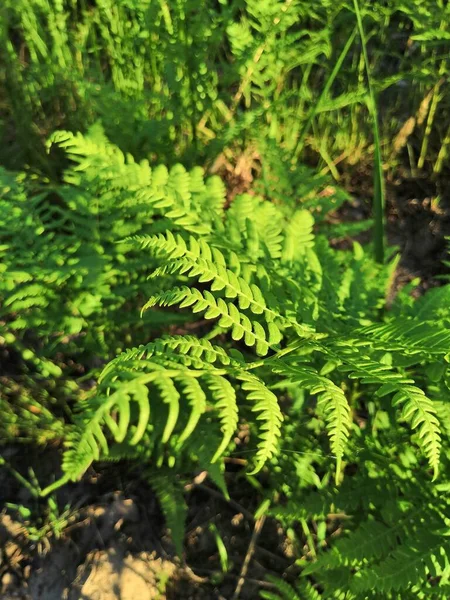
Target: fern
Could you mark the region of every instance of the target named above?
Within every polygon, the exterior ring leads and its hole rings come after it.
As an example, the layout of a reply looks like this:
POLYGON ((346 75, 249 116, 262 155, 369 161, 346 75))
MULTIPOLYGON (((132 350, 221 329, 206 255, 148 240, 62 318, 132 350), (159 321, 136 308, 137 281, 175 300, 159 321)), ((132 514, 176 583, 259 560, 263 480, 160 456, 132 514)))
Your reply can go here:
POLYGON ((257 462, 253 473, 258 472, 270 457, 277 451, 278 443, 281 433, 280 428, 282 417, 277 398, 270 390, 268 390, 262 381, 252 374, 248 373, 243 373, 238 375, 238 379, 242 381, 242 389, 248 392, 247 399, 255 402, 252 412, 258 413, 257 420, 263 422, 259 436, 260 440, 256 457, 257 462))
MULTIPOLYGON (((338 224, 336 212, 351 197, 335 184, 348 167, 370 156, 374 145, 364 110, 361 50, 353 33, 354 16, 347 0, 233 0, 217 2, 140 0, 85 2, 3 0, 0 12, 1 162, 26 172, 0 171, 0 443, 64 444, 63 478, 43 491, 80 478, 95 460, 137 460, 159 499, 178 553, 182 555, 186 510, 182 482, 200 468, 227 495, 223 455, 242 452, 240 480, 252 482, 258 500, 270 501, 270 512, 288 531, 289 556, 304 576, 295 581, 293 566, 262 597, 397 600, 450 598, 449 516, 450 286, 444 285, 415 298, 413 282, 391 298, 398 256, 376 265, 370 248, 348 241, 371 226, 371 220, 338 224), (229 191, 218 176, 209 176, 196 162, 229 174, 229 191), (320 175, 298 163, 320 164, 320 175), (62 127, 44 145, 42 135, 62 127)), ((443 0, 361 3, 374 87, 385 107, 379 123, 383 146, 392 164, 419 142, 418 170, 428 161, 439 174, 448 147, 448 4, 443 0)))
MULTIPOLYGON (((392 402, 393 406, 402 406, 401 418, 410 422, 413 429, 418 428, 419 438, 419 443, 433 470, 435 478, 438 474, 441 443, 440 428, 433 403, 422 390, 413 385, 413 381, 392 370, 389 365, 379 363, 360 355, 355 356, 353 350, 342 350, 340 356, 342 364, 339 368, 348 373, 350 378, 359 380, 364 383, 380 385, 376 395, 382 397, 394 392, 392 402)), ((414 345, 410 352, 414 355, 414 345)))
MULTIPOLYGON (((152 169, 146 161, 136 162, 108 141, 99 125, 85 136, 64 132, 55 133, 50 142, 66 149, 74 164, 63 174, 67 184, 56 188, 43 181, 38 184, 31 178, 19 176, 11 182, 11 176, 3 172, 5 191, 0 200, 2 211, 0 231, 5 244, 0 248, 4 269, 0 290, 4 298, 2 315, 15 315, 11 327, 21 332, 26 324, 39 330, 42 339, 71 337, 72 341, 92 336, 90 351, 95 354, 103 335, 102 350, 112 356, 130 330, 139 331, 139 320, 134 315, 141 302, 136 298, 143 293, 149 295, 154 288, 151 282, 142 286, 140 282, 155 268, 120 241, 128 236, 158 231, 163 220, 166 226, 183 231, 208 232, 212 227, 192 209, 208 190, 214 195, 217 209, 225 200, 225 191, 218 177, 204 181, 201 172, 195 169, 192 177, 182 166, 174 166, 169 173, 165 167, 152 169), (123 320, 124 306, 136 310, 126 310, 130 320, 123 320), (53 250, 48 252, 49 243, 53 250)), ((145 319, 148 325, 154 317, 149 314, 145 319)), ((211 222, 215 214, 210 211, 211 222)))
MULTIPOLYGON (((192 203, 197 194, 206 192, 198 169, 192 177, 181 167, 151 169, 146 162, 139 166, 109 144, 100 129, 94 131, 86 144, 81 136, 62 133, 53 137, 70 152, 77 165, 67 179, 79 187, 86 172, 87 181, 106 189, 124 189, 123 176, 131 175, 126 194, 126 206, 133 208, 129 194, 133 194, 138 207, 144 199, 153 216, 164 210, 165 229, 155 233, 147 232, 127 236, 119 243, 124 261, 129 254, 135 264, 150 265, 148 284, 154 291, 143 305, 142 314, 153 313, 155 308, 177 307, 195 316, 203 314, 208 326, 215 324, 216 332, 231 332, 230 344, 244 343, 248 350, 267 358, 254 362, 245 356, 236 357, 218 346, 188 336, 167 338, 127 351, 105 368, 95 397, 80 406, 81 421, 69 443, 65 472, 70 479, 77 479, 91 461, 109 453, 108 435, 118 443, 136 444, 146 434, 155 448, 164 448, 174 437, 178 453, 211 409, 218 418, 223 433, 212 455, 216 461, 227 448, 238 423, 240 396, 251 402, 259 427, 255 466, 257 471, 276 454, 281 432, 282 415, 277 397, 268 388, 264 377, 274 378, 289 389, 294 385, 318 398, 317 411, 324 416, 338 477, 352 427, 352 414, 342 385, 322 373, 321 360, 330 365, 334 375, 358 382, 379 398, 392 394, 392 406, 401 407, 400 419, 408 421, 418 434, 418 442, 437 477, 441 450, 441 432, 433 401, 409 378, 404 366, 444 356, 449 333, 411 318, 380 323, 373 307, 381 306, 386 282, 390 280, 392 267, 380 267, 368 260, 361 246, 355 245, 354 253, 334 252, 313 231, 313 220, 307 211, 293 209, 293 219, 287 218, 286 210, 252 195, 238 196, 228 210, 216 203, 216 213, 205 211, 201 223, 192 203), (389 349, 398 367, 380 353, 389 349), (150 404, 156 402, 157 419, 150 417, 150 404), (108 157, 102 168, 99 153, 108 157), (102 428, 107 427, 108 436, 102 438, 102 428), (336 266, 327 266, 331 258, 336 266)), ((26 298, 40 297, 38 288, 27 286, 23 293, 26 298)), ((11 306, 22 299, 17 293, 10 298, 11 306)))
POLYGON ((435 355, 446 355, 450 344, 450 330, 441 326, 437 326, 433 323, 427 320, 407 319, 397 318, 382 324, 375 324, 363 328, 358 332, 361 336, 370 338, 375 343, 379 342, 378 347, 390 351, 401 351, 404 347, 410 357, 415 351, 422 357, 426 356, 431 357, 435 355))
POLYGON ((100 378, 100 386, 95 397, 80 404, 77 426, 67 439, 67 450, 63 465, 64 481, 78 479, 92 462, 109 456, 111 439, 119 445, 126 441, 132 447, 138 445, 144 436, 152 431, 152 421, 158 422, 160 434, 153 430, 153 444, 165 446, 173 437, 176 430, 175 446, 178 452, 210 410, 216 412, 221 425, 222 438, 218 443, 211 459, 212 464, 225 452, 236 430, 238 421, 238 407, 235 390, 226 375, 240 382, 243 394, 252 405, 252 411, 257 413, 260 426, 258 451, 256 455, 255 473, 276 452, 282 418, 277 398, 258 377, 245 371, 240 361, 228 357, 221 348, 194 338, 175 337, 159 340, 118 357, 113 364, 107 366, 100 378), (176 427, 182 418, 185 422, 182 428, 176 427), (180 404, 182 391, 184 395, 185 405, 180 404), (181 350, 187 354, 177 354, 181 350))
MULTIPOLYGON (((98 126, 87 135, 55 133, 51 143, 63 146, 73 162, 59 187, 2 172, 5 190, 1 205, 2 311, 22 356, 45 378, 54 372, 65 383, 67 375, 57 362, 61 351, 80 356, 98 382, 91 391, 69 390, 74 413, 56 429, 64 438, 63 477, 42 491, 46 495, 64 483, 79 480, 94 461, 132 459, 145 463, 180 553, 185 512, 176 482, 201 467, 226 495, 223 458, 229 451, 242 452, 240 429, 244 429, 249 478, 265 469, 272 515, 287 527, 299 520, 304 539, 294 549, 310 548, 307 557, 300 552, 298 564, 309 579, 294 585, 301 597, 338 597, 345 588, 350 597, 392 597, 397 593, 413 594, 418 585, 428 592, 436 576, 445 591, 447 573, 446 526, 448 507, 440 491, 448 464, 449 333, 446 286, 416 302, 400 293, 387 311, 386 298, 397 262, 378 265, 357 242, 348 250, 334 250, 323 233, 333 229, 318 211, 307 210, 296 202, 278 204, 258 195, 239 195, 226 207, 223 185, 216 179, 206 179, 200 169, 152 167, 145 160, 139 163, 110 143, 98 126), (40 333, 33 347, 26 333, 30 328, 40 333), (338 527, 328 515, 344 515, 338 527), (423 515, 415 521, 417 506, 423 506, 423 515), (432 479, 424 465, 424 457, 432 471, 432 479), (59 252, 48 254, 49 244, 59 252)), ((31 423, 23 411, 11 408, 8 400, 8 436, 31 423)), ((52 428, 47 397, 37 423, 52 428)), ((277 584, 281 597, 294 593, 284 581, 277 584)))
POLYGON ((344 566, 353 566, 358 565, 361 561, 361 557, 367 560, 376 560, 384 557, 397 545, 396 541, 396 537, 403 524, 392 527, 388 527, 382 523, 374 521, 370 521, 365 523, 360 524, 356 532, 348 538, 339 540, 330 552, 322 555, 317 561, 307 566, 303 571, 303 575, 305 575, 317 572, 321 569, 334 569, 344 566))
POLYGON ((434 535, 430 532, 422 531, 415 541, 408 539, 408 545, 397 550, 381 563, 369 569, 364 569, 359 572, 352 585, 353 592, 360 593, 366 590, 378 589, 382 592, 388 592, 403 589, 421 582, 429 575, 442 575, 443 571, 448 570, 448 559, 449 545, 441 535, 434 535))

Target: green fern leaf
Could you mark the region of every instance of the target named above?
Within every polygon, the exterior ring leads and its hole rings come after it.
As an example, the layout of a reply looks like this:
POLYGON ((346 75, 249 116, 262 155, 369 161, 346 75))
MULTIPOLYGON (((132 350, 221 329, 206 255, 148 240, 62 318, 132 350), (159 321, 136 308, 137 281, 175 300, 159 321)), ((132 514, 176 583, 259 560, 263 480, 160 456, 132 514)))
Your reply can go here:
POLYGON ((213 392, 216 402, 215 407, 219 414, 223 436, 222 442, 210 462, 214 464, 227 448, 233 435, 237 429, 238 419, 238 409, 236 401, 236 393, 229 381, 222 377, 217 377, 209 374, 206 378, 209 389, 213 392))
POLYGON ((177 448, 180 448, 185 441, 192 435, 201 417, 204 413, 206 411, 207 405, 206 395, 197 379, 186 376, 180 376, 178 380, 182 386, 184 395, 191 407, 191 410, 188 421, 183 431, 180 435, 177 441, 177 448))
POLYGON ((410 589, 415 585, 427 580, 427 576, 433 576, 435 569, 433 559, 439 564, 443 561, 448 564, 450 547, 448 537, 444 538, 429 531, 423 531, 414 538, 408 538, 408 545, 403 545, 379 564, 361 570, 352 578, 351 587, 352 591, 361 594, 368 590, 376 590, 385 593, 395 590, 410 589))
POLYGON ((413 385, 414 381, 405 377, 388 365, 375 361, 367 356, 355 354, 355 348, 351 349, 345 347, 338 353, 330 352, 331 348, 327 348, 325 352, 333 355, 337 363, 341 363, 338 368, 343 371, 349 373, 350 378, 357 379, 366 384, 378 384, 377 396, 381 397, 394 392, 393 402, 394 406, 403 405, 401 416, 410 423, 413 429, 418 429, 418 443, 427 458, 436 479, 438 472, 441 447, 440 427, 432 401, 424 393, 421 389, 413 385))
POLYGON ((252 321, 233 304, 220 298, 216 299, 211 293, 206 290, 202 292, 196 289, 185 286, 178 288, 174 288, 151 297, 142 310, 147 310, 154 305, 167 306, 177 305, 181 308, 190 307, 193 313, 203 312, 210 318, 220 317, 219 326, 225 329, 231 329, 231 333, 234 340, 239 340, 243 339, 248 346, 256 346, 256 350, 259 355, 266 355, 269 349, 268 333, 258 321, 252 321))
POLYGON ((313 587, 310 583, 302 581, 298 581, 298 588, 301 594, 284 580, 272 575, 269 575, 265 578, 277 588, 277 593, 273 593, 265 590, 260 592, 260 597, 269 600, 321 600, 322 596, 313 587))
POLYGON ((281 434, 281 424, 283 420, 283 416, 279 406, 277 397, 269 390, 261 380, 251 373, 246 372, 237 374, 237 379, 242 382, 242 389, 247 392, 247 399, 255 403, 251 411, 258 413, 257 420, 263 422, 260 427, 258 449, 256 455, 256 464, 252 473, 257 473, 264 465, 278 450, 278 444, 281 434))
POLYGON ((416 353, 428 355, 443 355, 447 354, 450 344, 450 330, 444 328, 429 322, 410 319, 397 318, 387 323, 370 325, 355 332, 369 340, 378 342, 377 347, 384 347, 390 351, 401 350, 412 356, 416 353))
POLYGON ((433 470, 434 478, 438 477, 441 446, 441 441, 439 421, 436 415, 436 410, 431 400, 425 396, 424 392, 418 388, 406 385, 393 396, 393 406, 403 406, 401 416, 407 421, 411 423, 411 427, 418 430, 419 443, 433 470))
POLYGON ((283 262, 290 262, 298 259, 303 256, 307 248, 312 248, 314 241, 313 227, 314 225, 314 219, 309 211, 304 210, 300 210, 295 212, 290 219, 288 224, 285 229, 285 235, 283 247, 282 258, 283 262))
POLYGON ((398 526, 389 527, 380 522, 370 521, 360 525, 356 531, 351 534, 348 538, 338 540, 330 552, 323 553, 316 561, 311 563, 303 569, 302 574, 307 575, 318 572, 324 569, 334 569, 343 566, 354 566, 359 565, 367 560, 379 559, 387 555, 391 550, 397 546, 398 526))
POLYGON ((155 384, 159 391, 163 401, 168 407, 168 415, 162 437, 162 443, 167 443, 170 438, 178 420, 179 410, 179 403, 180 395, 171 378, 163 376, 155 377, 155 384))
POLYGON ((109 455, 109 444, 103 429, 107 429, 117 443, 123 442, 130 428, 131 403, 135 402, 139 409, 138 420, 134 427, 134 431, 130 441, 131 445, 137 445, 144 434, 150 415, 150 407, 147 387, 136 382, 130 382, 127 386, 116 391, 108 397, 98 396, 92 400, 81 403, 79 409, 79 417, 73 432, 68 435, 66 442, 66 450, 63 462, 63 470, 66 477, 73 481, 77 480, 87 469, 93 461, 109 455), (112 415, 115 411, 118 415, 117 421, 112 415))
POLYGON ((347 443, 352 423, 350 407, 343 391, 330 380, 316 372, 313 368, 300 364, 290 363, 289 358, 281 361, 268 363, 272 366, 274 372, 285 376, 292 382, 299 383, 301 387, 313 394, 318 394, 319 404, 323 404, 326 417, 328 432, 330 439, 331 449, 337 460, 336 471, 336 480, 339 477, 342 459, 347 443))

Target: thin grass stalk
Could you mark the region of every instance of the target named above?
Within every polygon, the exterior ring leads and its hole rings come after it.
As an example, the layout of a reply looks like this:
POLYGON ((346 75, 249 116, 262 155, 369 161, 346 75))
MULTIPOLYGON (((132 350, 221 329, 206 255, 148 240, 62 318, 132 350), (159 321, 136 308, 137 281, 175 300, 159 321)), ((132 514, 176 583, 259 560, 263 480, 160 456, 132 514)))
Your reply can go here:
POLYGON ((374 224, 374 250, 375 260, 380 263, 384 263, 385 247, 385 241, 384 208, 385 204, 384 181, 382 167, 382 162, 381 147, 378 120, 377 107, 373 88, 365 36, 359 4, 358 0, 354 0, 354 6, 364 59, 367 79, 368 95, 368 108, 372 118, 373 131, 375 148, 374 159, 374 197, 373 202, 374 224))
POLYGON ((434 122, 435 117, 438 104, 441 99, 439 91, 443 80, 440 80, 434 88, 433 93, 431 104, 426 124, 425 133, 422 141, 420 153, 419 158, 417 164, 417 169, 422 170, 424 166, 427 152, 428 148, 428 144, 434 122))
POLYGON ((435 175, 440 173, 442 169, 443 164, 448 156, 448 148, 450 145, 450 126, 449 126, 446 134, 439 151, 438 156, 433 168, 433 171, 435 175))

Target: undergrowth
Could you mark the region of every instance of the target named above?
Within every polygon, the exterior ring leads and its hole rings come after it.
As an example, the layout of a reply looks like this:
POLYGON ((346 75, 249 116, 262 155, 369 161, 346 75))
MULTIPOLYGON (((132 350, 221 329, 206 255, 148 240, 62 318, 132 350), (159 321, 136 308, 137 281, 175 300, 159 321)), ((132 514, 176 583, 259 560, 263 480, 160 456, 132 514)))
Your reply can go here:
POLYGON ((337 250, 328 241, 345 234, 345 225, 331 226, 326 215, 347 198, 337 192, 326 205, 318 192, 275 204, 268 196, 241 194, 227 205, 224 185, 218 177, 207 178, 201 169, 155 167, 123 154, 96 125, 87 136, 58 131, 48 143, 64 149, 71 163, 60 186, 34 176, 2 172, 2 317, 7 332, 2 339, 23 365, 16 393, 9 378, 2 401, 2 441, 15 441, 19 433, 40 443, 57 438, 65 443, 61 477, 41 492, 46 496, 68 481, 77 481, 95 461, 128 459, 146 464, 147 475, 160 499, 178 551, 182 552, 185 513, 182 484, 197 469, 205 470, 226 495, 223 459, 232 452, 246 458, 248 478, 267 470, 269 513, 287 526, 297 521, 314 528, 308 553, 298 556, 302 574, 298 590, 304 597, 345 598, 388 597, 445 597, 449 572, 447 480, 449 413, 449 285, 434 288, 415 301, 407 287, 388 302, 397 261, 394 255, 384 264, 376 263, 371 246, 337 250), (77 386, 70 365, 77 363, 85 366, 77 386), (244 425, 250 431, 244 448, 235 434, 244 425), (341 530, 336 536, 336 513, 341 530))
POLYGON ((370 67, 373 91, 381 101, 381 142, 390 165, 406 159, 413 173, 427 166, 440 173, 449 143, 448 70, 449 7, 445 0, 360 2, 367 48, 359 42, 353 1, 272 0, 170 1, 129 0, 125 2, 58 0, 5 0, 0 8, 0 79, 3 88, 0 107, 0 123, 2 130, 2 162, 18 169, 25 162, 54 175, 62 166, 45 156, 42 140, 57 127, 77 131, 101 118, 109 138, 134 156, 168 164, 178 161, 195 164, 214 159, 225 148, 243 149, 255 137, 269 137, 285 148, 294 165, 301 159, 313 161, 339 179, 343 166, 371 160, 373 139, 367 112, 366 66, 370 67))
MULTIPOLYGON (((0 8, 0 165, 0 466, 29 492, 41 513, 36 520, 29 508, 13 501, 5 508, 17 512, 31 542, 47 547, 49 538, 60 538, 74 514, 59 502, 60 487, 79 481, 105 460, 136 465, 159 499, 178 555, 183 556, 188 493, 198 472, 229 501, 228 484, 236 479, 252 486, 259 507, 254 516, 256 533, 271 518, 282 529, 292 562, 287 570, 268 576, 261 598, 351 599, 449 598, 450 590, 449 434, 450 430, 450 291, 448 277, 419 297, 416 280, 400 289, 397 282, 398 249, 384 246, 383 172, 402 163, 410 174, 442 171, 450 143, 448 101, 448 4, 442 0, 380 2, 287 0, 160 1, 138 0, 5 0, 0 8), (334 183, 349 166, 374 161, 374 218, 348 223, 336 216, 350 196, 334 183), (61 451, 61 472, 43 482, 8 460, 9 447, 61 451), (228 189, 220 176, 224 168, 239 180, 236 189, 228 189), (373 244, 358 243, 374 227, 373 244), (239 463, 238 476, 226 466, 239 463)), ((224 574, 233 567, 218 523, 209 523, 224 574)))

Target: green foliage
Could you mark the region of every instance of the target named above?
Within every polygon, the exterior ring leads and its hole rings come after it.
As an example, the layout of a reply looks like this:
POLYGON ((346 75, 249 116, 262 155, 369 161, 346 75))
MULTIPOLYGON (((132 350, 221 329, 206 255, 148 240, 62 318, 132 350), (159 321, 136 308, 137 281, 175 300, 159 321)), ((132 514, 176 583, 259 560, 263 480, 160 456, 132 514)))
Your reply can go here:
MULTIPOLYGON (((442 335, 446 332, 430 323, 424 323, 422 331, 429 330, 423 348, 405 360, 409 370, 413 369, 434 403, 434 409, 439 416, 442 440, 440 477, 432 484, 422 468, 420 459, 410 446, 400 441, 406 439, 403 427, 394 422, 391 407, 380 404, 375 396, 370 399, 358 392, 356 397, 364 400, 356 405, 359 423, 347 445, 348 469, 340 486, 330 486, 326 472, 329 456, 311 440, 311 433, 316 434, 320 423, 305 423, 300 414, 301 406, 286 424, 282 454, 272 466, 271 489, 280 490, 280 505, 272 503, 271 515, 290 528, 296 520, 307 519, 312 523, 314 532, 312 550, 301 552, 298 563, 302 577, 293 585, 301 592, 305 584, 312 584, 319 598, 385 598, 391 600, 399 598, 445 598, 448 593, 449 566, 447 477, 448 447, 443 409, 449 398, 447 361, 435 363, 427 348, 433 346, 433 334, 442 335), (297 455, 299 443, 306 452, 297 455)), ((447 290, 442 288, 429 293, 416 303, 415 314, 421 314, 420 305, 430 302, 435 294, 443 298, 447 290)), ((396 338, 392 336, 391 352, 401 360, 405 359, 405 346, 402 339, 396 348, 396 338)), ((281 582, 278 594, 272 597, 286 597, 287 583, 281 582)), ((402 323, 396 323, 391 329, 401 328, 402 323)))
MULTIPOLYGON (((372 152, 373 133, 365 109, 367 91, 364 76, 363 48, 357 39, 354 5, 346 0, 315 2, 311 0, 231 0, 218 2, 189 0, 151 2, 147 0, 80 2, 70 0, 4 0, 0 12, 0 79, 5 96, 0 115, 4 151, 2 160, 16 169, 27 162, 54 174, 60 166, 46 159, 41 138, 58 127, 75 131, 101 118, 109 138, 133 155, 170 164, 183 157, 183 162, 213 158, 227 145, 245 146, 252 141, 270 138, 285 148, 295 165, 301 156, 312 157, 338 178, 343 159, 353 164, 372 152)), ((414 163, 423 168, 425 160, 433 162, 436 173, 442 169, 449 143, 448 124, 448 4, 442 0, 406 1, 392 0, 379 4, 362 3, 361 14, 367 41, 367 59, 374 90, 383 106, 380 135, 387 157, 394 159, 407 144, 414 163)))
POLYGON ((269 582, 275 585, 277 589, 277 593, 267 592, 261 592, 261 598, 268 600, 291 600, 320 600, 321 596, 310 584, 304 584, 300 587, 301 593, 301 597, 295 589, 283 580, 277 577, 269 576, 267 578, 269 582))
POLYGON ((217 177, 204 181, 201 169, 194 169, 190 174, 180 166, 173 167, 170 172, 163 166, 152 170, 146 161, 138 163, 107 142, 100 127, 94 127, 87 137, 60 132, 52 139, 67 151, 73 166, 64 173, 64 185, 55 185, 45 180, 1 172, 0 233, 3 242, 0 250, 2 278, 0 288, 3 301, 2 315, 9 315, 9 329, 17 335, 23 335, 28 327, 38 333, 43 345, 52 352, 63 346, 66 351, 102 352, 106 357, 116 352, 131 333, 138 336, 140 330, 159 327, 158 315, 147 314, 147 318, 142 321, 137 313, 140 301, 154 289, 152 282, 144 283, 153 266, 143 256, 135 254, 123 240, 126 236, 147 233, 178 225, 190 231, 200 230, 204 227, 198 216, 188 212, 191 203, 204 203, 206 198, 211 199, 211 206, 224 201, 224 186, 217 177))
MULTIPOLYGON (((101 128, 96 125, 86 137, 60 132, 50 141, 66 149, 73 165, 65 171, 63 184, 55 184, 43 177, 0 171, 0 298, 0 319, 5 328, 0 339, 0 347, 4 349, 5 376, 9 364, 16 376, 4 381, 0 402, 3 417, 0 426, 0 440, 31 439, 44 442, 63 436, 63 418, 70 415, 65 398, 80 397, 80 390, 71 379, 73 370, 92 373, 130 342, 139 343, 164 327, 167 315, 148 311, 142 320, 138 314, 145 298, 155 290, 154 283, 145 281, 153 267, 143 255, 139 256, 122 240, 127 236, 153 232, 179 225, 192 232, 204 228, 198 216, 189 211, 190 204, 199 205, 208 202, 211 207, 224 202, 225 192, 222 182, 216 177, 205 179, 199 167, 189 173, 178 164, 169 171, 164 167, 150 168, 146 161, 138 163, 107 141, 101 128)), ((182 324, 186 319, 182 314, 172 314, 172 324, 182 324)))
MULTIPOLYGON (((357 599, 376 589, 380 598, 421 588, 429 595, 433 576, 446 585, 446 502, 441 493, 448 456, 447 433, 450 429, 448 355, 450 337, 447 287, 435 288, 417 301, 400 293, 389 308, 385 304, 396 260, 380 265, 356 242, 350 250, 333 250, 321 230, 329 235, 330 225, 319 219, 314 223, 314 207, 302 202, 275 204, 257 195, 241 194, 227 208, 223 186, 218 179, 205 180, 198 169, 151 167, 145 162, 138 164, 109 143, 98 128, 87 136, 59 133, 52 138, 69 152, 73 163, 57 193, 64 200, 56 223, 38 205, 48 197, 47 183, 4 174, 4 235, 10 234, 4 247, 3 316, 26 353, 24 325, 40 332, 34 349, 39 359, 54 364, 57 350, 65 346, 88 357, 113 355, 127 333, 136 346, 123 350, 104 367, 96 387, 78 397, 64 433, 63 478, 43 490, 45 495, 66 481, 76 481, 95 460, 136 459, 147 463, 180 554, 185 513, 179 490, 167 487, 172 479, 200 466, 225 490, 220 464, 242 422, 249 426, 253 474, 269 465, 271 513, 284 523, 315 518, 332 534, 331 512, 342 511, 349 517, 348 536, 338 536, 328 552, 320 552, 316 562, 302 561, 312 587, 306 587, 310 597, 338 597, 345 589, 357 599), (80 319, 73 309, 88 294, 97 294, 98 300, 80 319), (59 248, 59 271, 48 253, 49 242, 59 248), (347 464, 358 462, 357 475, 346 475, 347 464), (18 236, 14 216, 20 214, 23 234, 18 236), (103 258, 94 272, 92 255, 103 258), (413 519, 418 506, 423 506, 421 519, 413 519), (101 334, 105 349, 95 345, 101 334), (334 470, 337 488, 329 480, 334 470), (133 315, 142 310, 142 322, 133 315)), ((327 543, 327 534, 317 541, 327 543)))
MULTIPOLYGON (((63 444, 62 477, 42 490, 31 473, 32 483, 0 456, 0 465, 36 499, 40 494, 50 498, 35 525, 28 508, 10 503, 34 544, 61 535, 72 515, 59 509, 52 492, 64 483, 78 481, 95 461, 128 459, 139 463, 158 497, 178 554, 182 556, 187 509, 184 484, 200 469, 228 499, 224 457, 233 452, 248 464, 240 475, 255 484, 258 473, 265 477, 257 501, 288 530, 295 565, 262 592, 262 598, 406 599, 450 597, 449 509, 450 293, 448 282, 416 299, 408 285, 392 299, 391 289, 398 261, 388 249, 383 261, 381 154, 393 167, 407 149, 410 171, 422 170, 428 161, 436 175, 444 168, 450 142, 448 79, 449 4, 441 0, 388 0, 384 2, 289 0, 159 0, 4 0, 0 8, 0 307, 0 443, 63 444), (372 220, 335 224, 335 212, 350 196, 330 183, 328 172, 338 181, 342 166, 375 158, 375 248, 348 241, 373 226, 372 220), (243 168, 245 193, 228 194, 222 179, 192 165, 233 163, 252 154, 243 168), (299 164, 299 159, 318 166, 317 172, 299 164)), ((212 525, 224 572, 233 568, 224 540, 212 525)))
POLYGON ((179 482, 173 480, 173 474, 168 470, 164 471, 162 468, 159 473, 153 474, 148 478, 157 496, 165 516, 167 525, 170 531, 178 556, 181 557, 183 553, 184 532, 187 509, 183 495, 183 491, 179 482))
MULTIPOLYGON (((178 553, 182 554, 186 511, 182 483, 196 468, 207 471, 212 481, 226 494, 222 457, 243 450, 235 433, 244 426, 248 431, 245 453, 249 452, 247 478, 265 470, 269 481, 265 492, 271 515, 287 527, 300 520, 304 530, 315 523, 307 537, 310 552, 297 551, 302 574, 297 593, 306 598, 349 598, 446 597, 449 577, 447 480, 450 384, 449 363, 450 330, 448 285, 433 289, 416 301, 405 291, 386 304, 398 259, 377 264, 371 250, 355 242, 347 251, 334 248, 328 239, 339 239, 343 228, 326 222, 326 214, 344 201, 346 195, 337 190, 321 205, 320 189, 328 183, 321 178, 303 184, 286 168, 283 188, 304 190, 304 195, 288 202, 272 202, 268 197, 274 182, 258 183, 265 195, 240 194, 227 204, 224 185, 218 177, 206 178, 200 168, 152 166, 146 161, 137 162, 108 141, 99 125, 86 135, 56 132, 49 143, 65 150, 71 163, 58 186, 45 178, 1 171, 0 225, 2 241, 1 318, 6 330, 1 344, 15 352, 21 368, 19 402, 10 389, 0 403, 7 442, 21 431, 38 442, 64 438, 63 476, 40 492, 46 496, 65 482, 78 480, 95 461, 128 459, 142 463, 160 501, 178 553), (70 377, 70 362, 79 361, 92 381, 89 386, 70 377), (40 427, 42 436, 29 436, 29 428, 40 427)), ((290 583, 278 582, 281 597, 290 596, 290 583)), ((277 174, 270 163, 266 172, 277 174)))
MULTIPOLYGON (((339 598, 343 596, 356 599, 365 598, 445 598, 448 592, 449 558, 448 535, 448 503, 445 492, 448 482, 431 485, 425 480, 423 472, 418 467, 417 458, 409 449, 401 451, 392 442, 400 433, 384 422, 375 441, 371 434, 363 434, 365 448, 358 456, 358 471, 347 477, 340 488, 311 492, 292 489, 292 495, 285 507, 273 509, 273 514, 283 522, 291 522, 293 513, 298 518, 305 513, 317 523, 322 524, 325 532, 324 549, 314 561, 301 560, 302 576, 298 589, 307 581, 321 588, 320 598, 339 598), (332 541, 337 526, 345 526, 345 533, 332 541), (340 514, 340 522, 331 518, 340 514)), ((280 585, 280 593, 283 598, 284 588, 280 585)))

